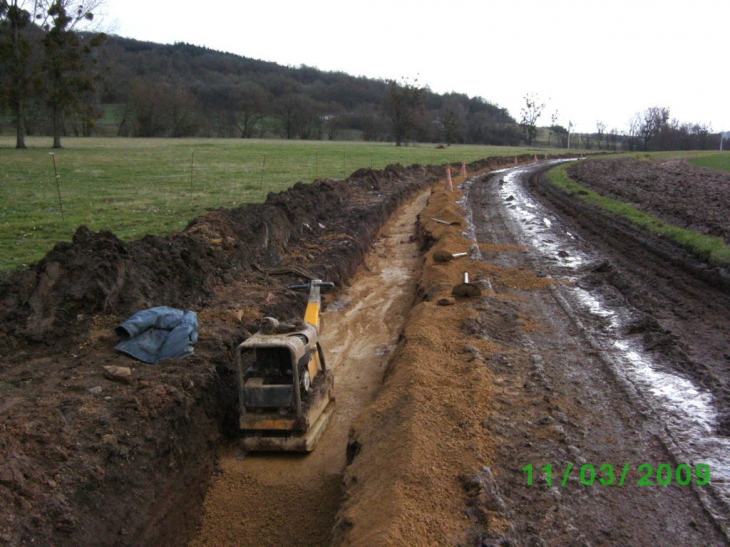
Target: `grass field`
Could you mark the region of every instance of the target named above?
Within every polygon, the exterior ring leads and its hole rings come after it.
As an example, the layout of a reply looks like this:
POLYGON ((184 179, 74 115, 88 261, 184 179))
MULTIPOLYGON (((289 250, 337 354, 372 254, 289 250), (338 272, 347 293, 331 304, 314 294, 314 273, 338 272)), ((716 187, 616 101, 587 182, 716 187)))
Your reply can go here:
POLYGON ((719 152, 694 158, 689 161, 692 165, 730 172, 730 151, 725 151, 723 152, 719 152))
MULTIPOLYGON (((28 150, 15 150, 13 137, 0 137, 0 271, 27 265, 39 259, 58 241, 68 241, 78 226, 84 224, 94 231, 108 229, 127 241, 148 234, 159 234, 182 230, 189 220, 210 208, 238 206, 242 204, 263 201, 268 192, 286 189, 296 182, 310 182, 316 178, 342 178, 362 167, 382 168, 389 164, 440 164, 527 153, 525 148, 473 146, 453 146, 443 150, 431 145, 397 148, 391 143, 262 140, 63 138, 64 149, 51 152, 51 138, 27 138, 28 150)), ((530 149, 529 154, 543 151, 530 149)))

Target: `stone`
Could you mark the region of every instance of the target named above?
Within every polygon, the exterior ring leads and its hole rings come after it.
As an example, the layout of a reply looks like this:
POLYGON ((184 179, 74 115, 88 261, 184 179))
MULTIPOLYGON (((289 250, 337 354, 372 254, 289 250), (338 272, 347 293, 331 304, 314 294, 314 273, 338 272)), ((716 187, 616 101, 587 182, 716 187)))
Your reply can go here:
POLYGON ((129 367, 111 366, 104 366, 104 377, 112 381, 123 383, 131 383, 132 379, 132 372, 129 367))

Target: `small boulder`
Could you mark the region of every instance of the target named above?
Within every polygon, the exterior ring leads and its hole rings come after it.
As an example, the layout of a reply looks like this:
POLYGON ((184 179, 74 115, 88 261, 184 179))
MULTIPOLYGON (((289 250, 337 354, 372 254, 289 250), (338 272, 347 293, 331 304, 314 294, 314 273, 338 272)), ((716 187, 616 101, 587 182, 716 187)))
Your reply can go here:
POLYGON ((132 379, 132 372, 129 367, 111 366, 104 366, 104 377, 112 381, 123 383, 131 383, 132 379))

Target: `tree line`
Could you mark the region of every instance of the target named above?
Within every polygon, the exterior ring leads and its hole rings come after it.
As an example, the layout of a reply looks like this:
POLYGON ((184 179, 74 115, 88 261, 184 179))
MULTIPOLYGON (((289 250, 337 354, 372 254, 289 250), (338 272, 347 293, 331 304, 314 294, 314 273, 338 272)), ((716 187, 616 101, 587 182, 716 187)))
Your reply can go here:
MULTIPOLYGON (((629 120, 627 132, 621 132, 615 128, 608 130, 606 124, 600 121, 596 121, 596 131, 577 134, 572 132, 573 124, 569 120, 567 128, 558 123, 559 115, 557 111, 551 115, 551 124, 543 129, 547 134, 547 145, 568 148, 574 148, 616 151, 622 150, 635 151, 708 150, 721 148, 722 133, 713 133, 711 126, 700 123, 684 123, 670 117, 670 108, 654 106, 636 114, 629 120)), ((520 129, 524 141, 529 147, 540 133, 537 123, 547 105, 535 93, 528 93, 524 98, 525 103, 520 113, 520 129)))
POLYGON ((696 150, 715 149, 719 148, 721 135, 713 132, 709 125, 698 123, 684 123, 670 117, 670 108, 657 106, 648 108, 643 112, 637 113, 630 119, 628 131, 626 135, 626 147, 630 150, 656 151, 667 150, 696 150))
POLYGON ((508 112, 484 99, 457 93, 437 94, 424 86, 352 76, 341 72, 326 72, 309 66, 289 67, 183 43, 165 45, 90 32, 87 27, 100 0, 60 0, 28 3, 33 9, 24 9, 22 0, 0 0, 0 101, 18 136, 18 147, 23 147, 24 135, 53 133, 56 147, 62 135, 88 136, 102 134, 135 137, 276 137, 288 139, 359 139, 374 141, 504 144, 519 144, 519 128, 508 112))
POLYGON ((632 117, 627 131, 609 130, 599 121, 595 133, 573 134, 571 123, 560 125, 557 112, 552 115, 550 126, 537 124, 547 105, 534 94, 527 94, 519 123, 505 110, 483 98, 457 93, 436 94, 416 81, 379 80, 320 70, 310 66, 289 67, 183 43, 165 45, 113 36, 94 31, 95 13, 105 0, 0 0, 0 107, 5 113, 4 124, 12 125, 18 149, 25 147, 25 135, 52 134, 54 147, 60 147, 63 135, 86 136, 263 138, 392 141, 399 145, 415 142, 437 142, 446 144, 543 145, 570 148, 641 151, 718 148, 720 136, 701 124, 687 124, 671 119, 668 108, 653 107, 632 117))
POLYGON ((456 93, 437 94, 407 81, 397 82, 356 77, 340 72, 327 72, 308 66, 288 67, 183 43, 163 45, 113 37, 105 45, 107 64, 101 101, 116 107, 119 135, 153 137, 203 136, 208 137, 278 137, 286 139, 345 139, 356 138, 373 141, 515 144, 520 141, 515 122, 507 111, 481 98, 456 93), (402 115, 407 112, 408 121, 404 125, 402 115))

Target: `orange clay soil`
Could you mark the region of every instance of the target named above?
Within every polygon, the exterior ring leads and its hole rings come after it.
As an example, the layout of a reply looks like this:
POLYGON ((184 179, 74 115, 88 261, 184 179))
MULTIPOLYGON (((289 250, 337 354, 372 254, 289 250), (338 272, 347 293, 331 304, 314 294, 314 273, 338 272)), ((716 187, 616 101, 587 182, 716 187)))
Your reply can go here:
MULTIPOLYGON (((426 207, 419 216, 419 231, 422 240, 432 245, 426 252, 418 289, 421 300, 410 312, 402 339, 391 361, 378 399, 360 416, 351 433, 348 451, 350 462, 345 475, 346 496, 335 531, 335 545, 376 546, 454 545, 472 543, 478 535, 479 519, 467 510, 470 486, 476 474, 491 464, 494 452, 493 439, 483 426, 484 418, 493 412, 494 376, 481 358, 508 350, 495 341, 470 335, 466 326, 477 319, 485 298, 500 298, 489 288, 493 283, 542 290, 550 282, 524 270, 506 270, 472 259, 473 255, 442 263, 433 262, 432 253, 441 248, 452 253, 474 251, 475 244, 462 233, 466 228, 465 214, 458 203, 462 196, 460 190, 448 191, 440 184, 435 187, 426 207), (482 297, 473 299, 452 297, 452 287, 461 282, 464 271, 470 272, 470 281, 482 287, 482 297), (461 224, 449 225, 437 222, 433 218, 461 224)), ((508 528, 509 522, 495 513, 488 523, 492 531, 508 528)), ((481 250, 520 253, 521 247, 480 245, 481 250)))

